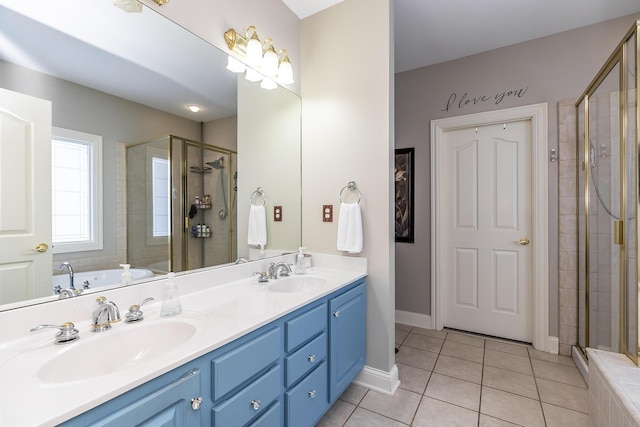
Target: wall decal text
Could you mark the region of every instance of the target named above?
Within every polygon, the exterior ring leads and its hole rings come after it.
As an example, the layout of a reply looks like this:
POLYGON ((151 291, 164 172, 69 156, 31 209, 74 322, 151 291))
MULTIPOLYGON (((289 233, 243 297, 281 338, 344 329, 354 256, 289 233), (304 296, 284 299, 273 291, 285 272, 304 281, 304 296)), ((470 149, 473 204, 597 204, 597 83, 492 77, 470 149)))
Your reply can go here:
POLYGON ((458 93, 453 93, 450 95, 446 105, 441 111, 447 112, 455 108, 461 109, 469 105, 476 105, 487 102, 493 102, 495 106, 499 104, 506 98, 514 97, 521 98, 526 94, 528 87, 500 92, 493 95, 487 95, 471 96, 466 92, 458 98, 458 93))

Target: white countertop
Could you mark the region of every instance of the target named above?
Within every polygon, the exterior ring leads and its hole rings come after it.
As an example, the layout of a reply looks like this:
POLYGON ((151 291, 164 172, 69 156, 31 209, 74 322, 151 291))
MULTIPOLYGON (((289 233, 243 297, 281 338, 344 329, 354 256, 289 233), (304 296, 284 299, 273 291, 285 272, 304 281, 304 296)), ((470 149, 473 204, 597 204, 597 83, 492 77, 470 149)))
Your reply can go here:
MULTIPOLYGON (((323 266, 314 266, 307 272, 327 279, 326 285, 302 292, 282 293, 268 291, 247 273, 258 269, 255 263, 200 272, 178 278, 183 313, 173 318, 159 318, 164 280, 100 293, 118 304, 123 318, 128 306, 148 296, 154 296, 157 300, 143 306, 145 320, 137 324, 115 323, 111 331, 96 334, 89 331, 90 307, 95 307, 94 299, 85 297, 32 307, 0 313, 0 321, 5 327, 12 324, 12 331, 18 324, 18 334, 0 336, 0 424, 10 426, 54 426, 113 398, 177 367, 226 344, 274 320, 330 293, 366 275, 366 259, 320 255, 315 257, 323 266), (198 331, 184 344, 169 353, 158 352, 143 362, 96 377, 57 383, 47 382, 37 375, 44 363, 79 344, 86 345, 95 342, 94 348, 99 348, 101 337, 147 326, 153 323, 178 318, 182 321, 198 325, 198 331), (60 346, 52 344, 56 329, 46 329, 29 334, 29 329, 39 323, 61 323, 71 320, 80 331, 80 341, 60 346)), ((85 369, 91 360, 76 360, 85 369)), ((104 352, 117 352, 118 348, 104 348, 104 352)))

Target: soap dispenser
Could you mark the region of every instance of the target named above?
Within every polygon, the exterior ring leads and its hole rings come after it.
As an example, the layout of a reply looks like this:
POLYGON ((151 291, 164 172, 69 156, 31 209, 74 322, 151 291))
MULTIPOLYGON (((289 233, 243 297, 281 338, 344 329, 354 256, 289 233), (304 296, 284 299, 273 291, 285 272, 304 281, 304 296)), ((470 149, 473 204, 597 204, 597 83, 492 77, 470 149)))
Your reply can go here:
POLYGON ((296 261, 295 273, 298 274, 306 274, 305 260, 303 252, 304 247, 299 247, 299 250, 296 261))
POLYGON ((179 294, 177 286, 174 278, 176 273, 170 272, 167 275, 167 280, 165 286, 165 293, 161 309, 160 316, 167 317, 177 315, 181 313, 182 309, 179 298, 179 294))
POLYGON ((132 275, 130 271, 130 264, 120 264, 120 265, 124 270, 121 275, 121 285, 126 286, 128 286, 132 284, 132 275))

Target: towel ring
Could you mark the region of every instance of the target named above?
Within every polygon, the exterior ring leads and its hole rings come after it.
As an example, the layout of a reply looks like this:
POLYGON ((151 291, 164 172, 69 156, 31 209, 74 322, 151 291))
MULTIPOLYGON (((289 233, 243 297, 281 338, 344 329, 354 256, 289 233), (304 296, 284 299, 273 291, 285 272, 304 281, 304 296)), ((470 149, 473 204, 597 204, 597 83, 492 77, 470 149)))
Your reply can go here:
POLYGON ((265 206, 267 202, 267 197, 262 187, 259 187, 251 194, 250 199, 250 203, 255 206, 265 206), (262 197, 262 203, 261 205, 254 203, 259 197, 262 197))
POLYGON ((358 188, 356 182, 354 181, 349 181, 347 185, 341 189, 340 194, 340 203, 344 203, 343 199, 342 198, 344 192, 347 188, 350 191, 356 191, 358 195, 358 199, 356 203, 360 203, 362 196, 362 194, 358 188))

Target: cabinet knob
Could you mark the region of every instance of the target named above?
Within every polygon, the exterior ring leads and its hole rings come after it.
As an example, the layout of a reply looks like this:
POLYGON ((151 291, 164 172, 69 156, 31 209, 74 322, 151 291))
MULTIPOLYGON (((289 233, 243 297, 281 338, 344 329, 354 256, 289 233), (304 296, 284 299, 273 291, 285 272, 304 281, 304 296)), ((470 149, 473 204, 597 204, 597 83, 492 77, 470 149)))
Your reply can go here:
POLYGON ((310 363, 314 363, 316 359, 316 355, 310 355, 308 356, 308 360, 310 363))
POLYGON ((259 401, 261 400, 252 400, 251 403, 252 408, 257 411, 258 410, 259 410, 261 402, 259 401))
POLYGON ((198 410, 202 402, 202 397, 198 397, 196 398, 192 398, 191 401, 191 405, 193 410, 198 410))
POLYGON ((310 390, 312 391, 308 391, 308 394, 309 398, 314 399, 316 396, 316 390, 310 390))
POLYGON ((340 311, 338 310, 332 313, 335 318, 340 317, 340 311))

